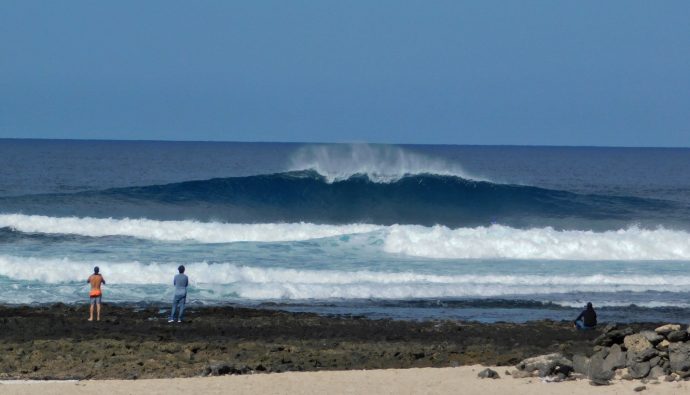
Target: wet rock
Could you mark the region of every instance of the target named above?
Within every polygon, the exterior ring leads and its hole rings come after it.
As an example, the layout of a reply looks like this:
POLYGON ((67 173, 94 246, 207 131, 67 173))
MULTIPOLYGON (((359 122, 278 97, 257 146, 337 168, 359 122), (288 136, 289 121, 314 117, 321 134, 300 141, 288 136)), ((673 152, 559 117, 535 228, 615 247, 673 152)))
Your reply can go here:
POLYGON ((639 379, 647 376, 651 369, 650 363, 647 361, 645 362, 635 362, 628 366, 629 375, 634 379, 639 379))
POLYGON ((525 359, 516 365, 517 369, 530 372, 537 370, 539 372, 539 376, 543 377, 548 376, 553 374, 557 367, 560 370, 567 366, 572 371, 572 362, 561 354, 559 353, 553 353, 525 359))
POLYGON ((656 328, 655 331, 657 333, 664 336, 671 332, 680 330, 681 329, 680 325, 676 324, 667 324, 656 328))
POLYGON ((667 334, 666 336, 669 342, 681 342, 686 340, 688 335, 687 331, 678 330, 677 331, 673 331, 667 334))
POLYGON ((495 371, 489 368, 486 368, 478 373, 478 377, 483 379, 487 378, 496 379, 500 378, 499 374, 495 371))
POLYGON ((626 352, 621 350, 621 348, 618 344, 614 344, 609 350, 608 354, 604 360, 603 365, 603 369, 608 370, 615 371, 615 370, 626 366, 626 352))
POLYGON ((660 342, 664 340, 663 336, 653 331, 649 330, 645 330, 640 332, 639 333, 639 334, 645 337, 648 341, 654 345, 656 345, 660 343, 660 342))
POLYGON ((690 370, 690 344, 686 343, 671 343, 669 346, 669 353, 670 369, 675 372, 684 372, 690 370))
POLYGON ((625 346, 628 351, 636 354, 640 354, 649 349, 654 347, 653 346, 650 341, 644 336, 640 334, 632 334, 625 337, 623 342, 625 346))

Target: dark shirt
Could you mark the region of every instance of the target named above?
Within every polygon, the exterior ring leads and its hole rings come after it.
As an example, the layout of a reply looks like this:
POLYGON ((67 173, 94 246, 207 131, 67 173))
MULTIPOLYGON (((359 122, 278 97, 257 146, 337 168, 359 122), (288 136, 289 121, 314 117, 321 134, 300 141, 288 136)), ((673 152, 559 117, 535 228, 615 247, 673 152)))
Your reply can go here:
POLYGON ((596 312, 592 309, 584 309, 586 310, 582 311, 575 321, 582 319, 584 325, 590 327, 596 326, 597 324, 597 319, 596 312))

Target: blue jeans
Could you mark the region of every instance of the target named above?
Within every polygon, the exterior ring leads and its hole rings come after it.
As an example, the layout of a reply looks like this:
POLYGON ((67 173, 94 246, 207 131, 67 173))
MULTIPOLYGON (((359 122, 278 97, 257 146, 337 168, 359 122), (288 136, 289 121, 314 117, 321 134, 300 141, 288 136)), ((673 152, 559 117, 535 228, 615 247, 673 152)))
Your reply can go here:
POLYGON ((596 328, 593 326, 586 326, 582 320, 578 320, 574 322, 576 325, 578 330, 588 330, 596 328))
POLYGON ((182 321, 185 307, 186 299, 186 294, 180 295, 175 294, 173 300, 171 314, 169 319, 174 321, 176 311, 179 307, 178 321, 182 321))

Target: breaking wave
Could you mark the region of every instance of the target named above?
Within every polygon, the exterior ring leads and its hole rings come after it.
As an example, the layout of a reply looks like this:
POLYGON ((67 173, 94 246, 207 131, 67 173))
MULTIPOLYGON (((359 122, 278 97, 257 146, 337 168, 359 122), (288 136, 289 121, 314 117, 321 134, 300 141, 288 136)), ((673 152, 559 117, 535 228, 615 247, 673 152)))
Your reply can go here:
POLYGON ((369 232, 379 229, 380 227, 362 224, 346 225, 320 225, 305 223, 236 224, 212 222, 208 223, 193 221, 161 221, 146 219, 132 219, 57 217, 15 214, 0 214, 0 228, 5 227, 27 233, 66 234, 94 237, 113 236, 125 236, 158 241, 192 241, 204 243, 223 243, 247 241, 252 242, 273 242, 306 240, 369 232))
POLYGON ((689 227, 690 208, 678 203, 640 198, 588 195, 526 186, 498 184, 471 180, 452 175, 425 174, 409 175, 387 183, 374 182, 366 175, 354 175, 344 180, 329 182, 326 176, 310 170, 266 175, 224 178, 140 187, 131 187, 69 194, 35 195, 0 198, 0 206, 5 213, 19 213, 54 216, 133 218, 141 217, 160 220, 182 220, 241 223, 306 223, 339 225, 362 223, 383 225, 410 224, 430 226, 439 224, 451 227, 471 227, 496 223, 520 228, 553 226, 557 228, 584 229, 608 229, 626 227, 637 222, 645 226, 674 225, 680 220, 682 226, 689 227))
MULTIPOLYGON (((690 232, 662 228, 648 229, 633 227, 610 231, 557 230, 552 227, 521 229, 499 225, 459 228, 440 226, 397 225, 383 226, 364 224, 336 225, 321 225, 306 223, 237 224, 214 222, 180 221, 161 221, 146 219, 131 219, 56 217, 16 214, 0 214, 0 228, 12 229, 12 238, 34 238, 38 235, 68 235, 88 237, 120 236, 165 242, 182 241, 200 243, 267 242, 282 242, 312 240, 368 233, 368 243, 386 253, 432 259, 478 259, 602 261, 690 261, 690 232)), ((0 241, 8 237, 0 231, 0 241)))
POLYGON ((290 171, 314 171, 323 176, 328 183, 346 180, 354 176, 365 176, 373 182, 388 183, 397 181, 404 177, 412 175, 429 174, 458 177, 470 180, 482 180, 481 178, 468 174, 459 164, 425 156, 399 147, 387 145, 357 144, 340 144, 336 145, 309 145, 301 148, 292 155, 290 167, 290 171))
POLYGON ((389 228, 384 247, 387 252, 427 258, 488 259, 574 260, 641 261, 648 260, 690 260, 690 233, 661 228, 653 230, 642 229, 634 227, 612 231, 599 232, 570 230, 558 231, 552 228, 516 229, 498 225, 487 227, 451 229, 443 226, 426 227, 416 226, 393 226, 389 228))

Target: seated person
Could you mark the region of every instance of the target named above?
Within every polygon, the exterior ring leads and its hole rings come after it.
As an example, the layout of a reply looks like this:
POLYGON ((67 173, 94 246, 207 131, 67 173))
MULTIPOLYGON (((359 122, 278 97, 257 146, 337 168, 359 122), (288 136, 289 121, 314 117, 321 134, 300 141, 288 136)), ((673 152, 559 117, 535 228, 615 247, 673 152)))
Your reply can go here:
POLYGON ((574 322, 576 327, 581 330, 592 329, 596 327, 597 323, 597 318, 596 313, 594 310, 591 302, 588 302, 585 310, 581 312, 574 322))

